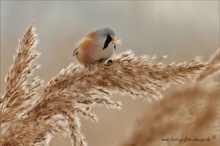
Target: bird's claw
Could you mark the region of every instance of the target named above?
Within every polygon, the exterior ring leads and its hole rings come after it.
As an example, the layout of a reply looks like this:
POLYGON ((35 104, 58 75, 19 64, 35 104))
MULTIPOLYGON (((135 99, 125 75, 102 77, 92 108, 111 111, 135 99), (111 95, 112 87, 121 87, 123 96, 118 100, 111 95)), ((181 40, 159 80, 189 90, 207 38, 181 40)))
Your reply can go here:
POLYGON ((107 65, 109 65, 113 63, 113 61, 112 60, 108 60, 107 63, 107 65))

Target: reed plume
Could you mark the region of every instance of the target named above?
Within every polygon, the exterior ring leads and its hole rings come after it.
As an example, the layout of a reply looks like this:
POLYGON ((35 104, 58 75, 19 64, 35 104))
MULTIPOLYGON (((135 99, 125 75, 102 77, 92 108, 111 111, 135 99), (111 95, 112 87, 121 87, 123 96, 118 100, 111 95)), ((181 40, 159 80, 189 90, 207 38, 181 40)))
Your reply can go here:
POLYGON ((97 116, 90 111, 91 107, 97 105, 120 109, 123 103, 111 100, 112 93, 116 92, 144 98, 150 102, 155 99, 160 99, 162 96, 160 92, 174 84, 183 83, 187 79, 191 79, 201 71, 207 68, 207 64, 202 63, 197 57, 190 62, 186 62, 178 64, 173 63, 167 64, 160 62, 165 57, 147 56, 137 57, 130 51, 125 52, 115 58, 112 64, 98 63, 92 65, 89 69, 79 65, 72 63, 67 67, 62 70, 55 76, 43 87, 41 80, 37 77, 30 81, 30 76, 38 65, 32 65, 33 61, 37 58, 38 54, 34 49, 36 42, 36 36, 33 25, 30 25, 19 44, 18 51, 15 57, 13 66, 9 71, 6 78, 6 89, 1 101, 1 117, 0 121, 2 130, 0 144, 2 146, 26 145, 31 146, 47 146, 54 134, 71 137, 73 146, 87 146, 85 138, 81 132, 80 125, 79 114, 97 122, 97 116), (41 95, 37 94, 37 88, 42 87, 43 91, 41 95))
POLYGON ((219 93, 220 89, 219 82, 220 68, 219 64, 220 60, 219 48, 213 55, 206 63, 207 65, 206 69, 202 70, 192 81, 185 84, 176 86, 166 92, 164 98, 153 104, 151 106, 146 112, 134 125, 120 145, 123 146, 144 146, 148 145, 153 146, 165 146, 163 145, 171 146, 175 145, 176 146, 198 146, 205 145, 215 146, 219 145, 220 141, 219 136, 220 124, 219 126, 220 119, 219 115, 220 107, 219 103, 220 97, 219 93))
POLYGON ((19 42, 19 47, 18 45, 17 53, 14 60, 14 63, 11 68, 10 68, 5 80, 6 86, 5 93, 2 97, 1 104, 1 116, 0 123, 5 123, 12 122, 17 120, 29 109, 33 106, 32 103, 37 98, 36 94, 37 94, 36 90, 40 87, 42 83, 38 77, 36 77, 32 80, 28 82, 28 78, 32 75, 34 71, 38 66, 38 64, 36 64, 32 65, 34 60, 39 56, 39 53, 38 53, 33 49, 36 45, 37 41, 36 39, 36 35, 33 31, 32 24, 27 30, 27 31, 24 36, 19 42))

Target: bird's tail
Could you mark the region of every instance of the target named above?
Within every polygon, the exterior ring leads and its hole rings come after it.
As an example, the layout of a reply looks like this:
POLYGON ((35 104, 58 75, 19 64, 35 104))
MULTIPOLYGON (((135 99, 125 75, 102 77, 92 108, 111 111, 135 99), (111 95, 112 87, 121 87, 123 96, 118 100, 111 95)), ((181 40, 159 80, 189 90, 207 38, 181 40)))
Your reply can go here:
POLYGON ((78 54, 78 48, 76 48, 73 52, 72 56, 74 56, 78 54))

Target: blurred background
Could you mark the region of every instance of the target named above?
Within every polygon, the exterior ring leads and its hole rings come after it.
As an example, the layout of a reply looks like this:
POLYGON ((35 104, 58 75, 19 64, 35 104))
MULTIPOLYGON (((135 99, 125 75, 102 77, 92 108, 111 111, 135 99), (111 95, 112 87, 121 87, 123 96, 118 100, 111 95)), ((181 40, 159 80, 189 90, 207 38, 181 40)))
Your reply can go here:
MULTIPOLYGON (((61 69, 67 67, 69 63, 75 62, 75 59, 70 58, 76 42, 89 32, 105 26, 111 27, 116 32, 116 37, 122 39, 122 45, 117 46, 118 53, 131 49, 138 56, 145 54, 152 55, 168 55, 167 63, 175 62, 190 61, 196 56, 201 55, 204 61, 208 59, 210 55, 216 51, 219 46, 219 1, 91 1, 1 1, 1 94, 5 90, 4 79, 9 67, 13 61, 13 56, 18 45, 18 41, 23 35, 28 26, 33 22, 37 29, 36 31, 40 40, 36 50, 42 54, 37 61, 43 66, 35 72, 35 75, 39 75, 45 82, 49 81, 51 77, 55 76, 61 69)), ((104 107, 96 107, 92 110, 99 116, 99 122, 96 123, 82 118, 82 130, 87 139, 89 146, 112 146, 117 144, 136 120, 142 115, 149 105, 145 100, 139 99, 134 100, 128 96, 116 95, 112 99, 123 101, 123 109, 119 111, 117 110, 109 110, 104 107)), ((70 139, 62 139, 55 136, 50 145, 53 146, 70 146, 70 139)))

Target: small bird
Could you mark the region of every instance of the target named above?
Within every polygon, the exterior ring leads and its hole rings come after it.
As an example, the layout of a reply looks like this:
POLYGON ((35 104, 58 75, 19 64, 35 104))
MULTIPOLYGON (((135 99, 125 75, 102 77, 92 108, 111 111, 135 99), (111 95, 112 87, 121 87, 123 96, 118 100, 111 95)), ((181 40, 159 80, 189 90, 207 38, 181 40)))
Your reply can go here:
MULTIPOLYGON (((94 63, 108 60, 113 54, 116 49, 116 43, 119 41, 115 38, 115 34, 114 32, 111 28, 105 27, 106 28, 101 28, 95 31, 88 34, 80 41, 78 43, 76 46, 75 50, 73 52, 73 56, 76 56, 77 61, 81 64, 88 66, 94 63)), ((112 63, 111 59, 110 61, 109 59, 108 63, 112 63)))

